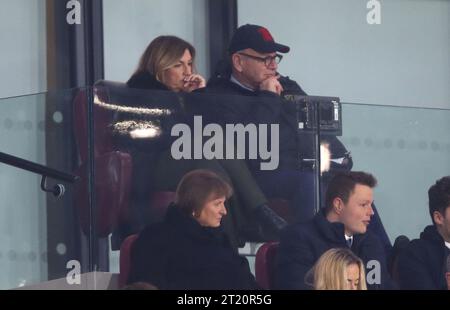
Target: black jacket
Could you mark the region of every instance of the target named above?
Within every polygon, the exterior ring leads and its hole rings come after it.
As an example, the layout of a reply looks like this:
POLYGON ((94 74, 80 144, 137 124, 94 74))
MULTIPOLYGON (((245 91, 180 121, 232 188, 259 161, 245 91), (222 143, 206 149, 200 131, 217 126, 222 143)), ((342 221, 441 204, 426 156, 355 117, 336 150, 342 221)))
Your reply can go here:
MULTIPOLYGON (((297 116, 298 114, 297 108, 293 102, 285 99, 285 94, 306 95, 302 88, 294 81, 286 77, 281 77, 279 81, 283 87, 284 91, 281 96, 269 91, 257 91, 253 92, 243 88, 235 83, 231 82, 229 73, 225 73, 216 76, 210 79, 204 92, 210 93, 232 95, 215 101, 209 109, 216 109, 211 112, 219 116, 223 122, 232 124, 237 123, 247 124, 251 123, 256 124, 279 124, 280 158, 279 169, 296 169, 300 167, 299 158, 304 159, 310 159, 314 158, 314 137, 312 134, 299 132, 297 116), (246 100, 242 96, 246 96, 250 98, 246 100)), ((333 158, 337 158, 344 157, 347 151, 341 142, 334 136, 322 137, 322 141, 326 141, 330 144, 330 148, 333 158)), ((350 170, 352 164, 350 161, 349 166, 346 170, 350 170)))
POLYGON ((201 226, 192 218, 182 213, 176 205, 170 205, 164 222, 156 225, 150 226, 142 231, 132 250, 131 263, 131 269, 129 283, 140 281, 152 283, 160 289, 171 289, 188 290, 197 289, 201 290, 218 289, 252 289, 257 288, 254 278, 250 271, 247 260, 234 251, 220 228, 206 228, 201 226))
MULTIPOLYGON (((287 228, 281 235, 279 248, 276 263, 276 280, 277 288, 282 289, 311 289, 311 286, 305 283, 305 276, 324 252, 332 248, 347 248, 344 231, 344 225, 341 223, 331 223, 327 220, 323 211, 319 213, 309 222, 296 224, 287 228)), ((351 251, 361 258, 366 266, 369 261, 376 260, 380 263, 381 271, 380 285, 375 284, 367 286, 370 289, 388 289, 393 288, 392 281, 387 273, 385 253, 379 240, 370 231, 363 234, 354 235, 351 251)))
POLYGON ((169 90, 167 87, 156 79, 155 76, 147 72, 139 72, 134 74, 133 74, 131 78, 126 83, 128 87, 133 88, 141 89, 160 90, 169 90))
POLYGON ((446 259, 450 252, 446 246, 443 239, 434 225, 426 226, 419 239, 412 240, 406 249, 400 253, 398 263, 399 282, 401 289, 411 289, 434 290, 441 289, 446 291, 447 287, 445 276, 446 266, 446 259))

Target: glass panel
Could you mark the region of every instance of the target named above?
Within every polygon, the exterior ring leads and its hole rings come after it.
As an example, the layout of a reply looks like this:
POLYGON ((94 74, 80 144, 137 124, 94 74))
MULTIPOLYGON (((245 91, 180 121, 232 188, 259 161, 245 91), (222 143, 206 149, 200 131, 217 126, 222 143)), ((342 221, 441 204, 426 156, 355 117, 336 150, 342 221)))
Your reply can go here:
POLYGON ((431 224, 431 219, 428 212, 428 197, 427 192, 430 186, 443 176, 449 175, 450 167, 450 110, 410 108, 367 105, 358 104, 343 104, 343 115, 344 133, 342 140, 352 153, 354 164, 353 170, 361 170, 373 173, 377 178, 379 183, 375 193, 375 202, 388 234, 392 242, 398 235, 405 235, 411 238, 417 238, 425 226, 431 224))
MULTIPOLYGON (((63 279, 64 285, 67 274, 76 275, 88 271, 88 239, 80 230, 79 217, 83 208, 89 209, 86 205, 81 206, 83 201, 87 201, 87 185, 85 178, 75 183, 48 178, 45 185, 47 189, 53 190, 56 184, 64 185, 65 191, 61 198, 40 189, 41 176, 0 162, 0 189, 2 200, 0 207, 0 269, 2 273, 0 288, 5 289, 41 284, 50 280, 63 279)), ((87 157, 87 128, 83 128, 82 120, 86 120, 87 110, 81 109, 87 102, 86 89, 71 89, 66 91, 43 93, 0 100, 0 152, 5 153, 70 174, 79 175, 78 165, 80 158, 87 157)))
POLYGON ((0 11, 0 27, 3 31, 0 32, 0 40, 2 43, 2 56, 0 59, 0 98, 42 92, 47 90, 47 18, 46 20, 47 1, 7 0, 3 0, 1 4, 2 8, 0 11), (11 73, 11 68, 14 68, 14 74, 11 73))
POLYGON ((168 206, 173 200, 178 183, 186 173, 195 169, 208 169, 217 173, 230 182, 234 189, 234 194, 226 204, 229 212, 222 222, 222 226, 234 246, 244 247, 245 242, 262 242, 276 239, 275 233, 256 215, 257 208, 265 204, 289 222, 304 217, 313 215, 316 206, 315 149, 314 130, 299 132, 297 114, 301 109, 292 102, 281 103, 279 98, 268 97, 264 99, 246 96, 219 95, 204 93, 181 93, 132 89, 123 84, 104 81, 95 88, 94 119, 95 124, 94 141, 97 206, 98 210, 97 226, 104 237, 111 233, 110 270, 117 271, 117 251, 127 236, 137 233, 146 225, 162 221, 168 206), (301 162, 298 149, 300 139, 305 152, 301 157, 307 160, 301 162), (280 106, 284 107, 279 114, 275 113, 280 106), (282 117, 291 117, 289 122, 284 121, 282 117), (109 214, 108 218, 98 214, 109 214))

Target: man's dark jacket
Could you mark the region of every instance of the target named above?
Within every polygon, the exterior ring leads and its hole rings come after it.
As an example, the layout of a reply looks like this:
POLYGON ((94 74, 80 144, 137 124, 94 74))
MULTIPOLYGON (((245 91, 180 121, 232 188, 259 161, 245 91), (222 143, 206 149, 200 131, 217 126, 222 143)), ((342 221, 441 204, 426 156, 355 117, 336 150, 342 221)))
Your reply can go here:
MULTIPOLYGON (((311 282, 305 279, 307 274, 323 253, 332 248, 347 248, 343 224, 338 222, 332 223, 327 220, 322 209, 311 221, 304 223, 299 223, 288 227, 281 235, 279 248, 276 261, 276 285, 278 289, 311 289, 311 282)), ((351 248, 352 252, 362 259, 366 267, 366 275, 372 270, 367 268, 367 263, 372 260, 378 261, 381 267, 380 280, 380 284, 371 284, 367 283, 369 289, 389 289, 393 288, 392 282, 387 272, 385 254, 382 246, 378 238, 369 231, 363 234, 357 234, 353 236, 353 242, 351 248)), ((368 279, 372 278, 370 273, 368 279)))
POLYGON ((398 262, 399 284, 401 289, 442 290, 446 290, 447 286, 445 277, 447 256, 450 255, 450 251, 445 245, 444 240, 438 232, 434 224, 426 227, 421 234, 419 239, 412 240, 406 249, 400 253, 398 262))
MULTIPOLYGON (((219 74, 209 80, 206 88, 203 92, 214 94, 220 94, 213 104, 203 108, 203 111, 209 111, 209 115, 215 115, 219 119, 212 120, 219 123, 232 124, 240 123, 243 124, 279 124, 279 136, 280 158, 279 169, 295 169, 300 167, 299 163, 299 159, 310 159, 314 158, 314 136, 311 134, 300 133, 298 129, 297 108, 293 101, 284 99, 284 94, 307 95, 295 81, 291 80, 287 77, 281 77, 279 80, 284 90, 281 96, 269 91, 250 91, 230 81, 230 74, 228 73, 219 74)), ((338 158, 343 157, 347 151, 340 141, 334 136, 323 138, 331 144, 332 158, 338 158)), ((252 169, 259 169, 256 166, 252 169)))
POLYGON ((252 289, 257 288, 254 278, 250 271, 247 260, 239 255, 230 245, 226 237, 220 228, 211 228, 203 227, 190 216, 185 214, 176 205, 171 205, 168 209, 164 222, 149 226, 141 232, 131 252, 131 269, 128 283, 144 281, 155 285, 160 289, 192 290, 229 289, 252 289))

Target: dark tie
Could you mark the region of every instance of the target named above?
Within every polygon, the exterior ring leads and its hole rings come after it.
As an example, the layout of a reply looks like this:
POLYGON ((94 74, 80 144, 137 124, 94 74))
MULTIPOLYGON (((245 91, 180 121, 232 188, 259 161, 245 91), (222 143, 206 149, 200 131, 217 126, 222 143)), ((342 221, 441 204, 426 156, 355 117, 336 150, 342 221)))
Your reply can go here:
POLYGON ((352 245, 352 238, 348 238, 350 239, 346 239, 346 240, 347 245, 350 249, 352 245))

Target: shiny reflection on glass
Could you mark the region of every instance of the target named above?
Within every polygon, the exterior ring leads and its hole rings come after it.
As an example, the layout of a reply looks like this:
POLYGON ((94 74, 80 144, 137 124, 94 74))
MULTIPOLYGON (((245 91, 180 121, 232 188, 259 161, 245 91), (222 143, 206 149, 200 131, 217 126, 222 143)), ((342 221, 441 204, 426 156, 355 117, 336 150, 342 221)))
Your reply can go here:
POLYGON ((143 139, 156 138, 161 136, 162 132, 161 128, 153 122, 149 121, 136 121, 132 120, 130 121, 126 121, 118 122, 113 125, 113 131, 120 135, 129 135, 133 139, 143 139))
POLYGON ((67 251, 66 245, 64 243, 60 243, 58 244, 57 244, 56 248, 56 252, 60 255, 65 255, 67 251))
POLYGON ((53 114, 53 121, 58 124, 62 123, 63 121, 63 114, 59 111, 55 111, 53 114))
POLYGON ((103 102, 96 94, 94 97, 94 104, 98 105, 106 109, 123 113, 133 113, 137 115, 158 117, 159 116, 167 116, 172 115, 173 111, 169 109, 153 108, 137 107, 127 106, 119 104, 103 102))

